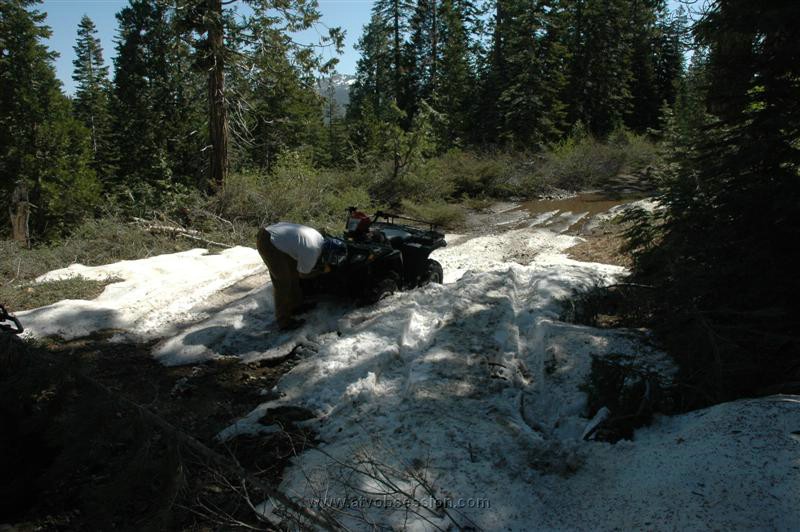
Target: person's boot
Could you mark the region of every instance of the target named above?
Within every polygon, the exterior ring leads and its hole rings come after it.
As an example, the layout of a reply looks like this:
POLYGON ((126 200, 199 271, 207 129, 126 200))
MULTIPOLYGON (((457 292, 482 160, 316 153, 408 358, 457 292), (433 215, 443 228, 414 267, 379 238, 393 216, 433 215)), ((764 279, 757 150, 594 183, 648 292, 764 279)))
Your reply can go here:
POLYGON ((302 304, 297 307, 294 312, 297 314, 304 314, 314 309, 315 308, 317 304, 313 301, 309 301, 302 304))
POLYGON ((282 331, 288 331, 297 329, 302 326, 306 321, 302 319, 289 318, 279 323, 279 329, 282 331))

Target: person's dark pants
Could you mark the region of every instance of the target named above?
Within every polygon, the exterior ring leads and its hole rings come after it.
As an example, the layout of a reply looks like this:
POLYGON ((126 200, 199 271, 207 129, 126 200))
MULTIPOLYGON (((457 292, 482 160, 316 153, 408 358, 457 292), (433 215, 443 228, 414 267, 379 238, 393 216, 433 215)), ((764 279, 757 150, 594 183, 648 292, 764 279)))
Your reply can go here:
POLYGON ((302 304, 303 300, 296 260, 287 254, 281 251, 272 244, 270 233, 263 228, 258 231, 257 242, 258 252, 268 268, 273 285, 274 301, 276 320, 280 327, 287 326, 290 322, 293 314, 302 304))

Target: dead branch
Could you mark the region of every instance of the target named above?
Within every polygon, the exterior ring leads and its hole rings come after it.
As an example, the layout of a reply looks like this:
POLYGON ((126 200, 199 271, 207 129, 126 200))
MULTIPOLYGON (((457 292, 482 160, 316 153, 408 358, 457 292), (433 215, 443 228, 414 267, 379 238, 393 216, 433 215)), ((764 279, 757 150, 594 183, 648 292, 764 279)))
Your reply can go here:
POLYGON ((454 525, 458 528, 459 522, 448 510, 445 506, 430 508, 416 495, 417 487, 428 495, 429 499, 440 500, 432 486, 420 475, 412 473, 410 468, 406 471, 402 471, 385 463, 376 460, 367 452, 359 456, 351 463, 340 460, 323 449, 319 448, 315 450, 321 453, 343 470, 368 478, 376 482, 379 491, 368 490, 360 483, 352 483, 341 478, 337 480, 345 487, 355 492, 374 497, 389 496, 394 500, 413 503, 406 507, 406 512, 415 515, 427 523, 434 530, 446 530, 434 522, 426 513, 433 517, 438 518, 446 517, 454 525), (415 481, 416 485, 411 492, 401 486, 399 482, 409 479, 415 481))
POLYGON ((228 249, 234 247, 227 244, 214 241, 203 237, 201 232, 194 230, 154 223, 143 219, 134 217, 132 224, 139 226, 152 233, 164 233, 189 239, 205 244, 224 248, 228 249))
POLYGON ((234 223, 214 213, 204 209, 199 211, 208 216, 226 224, 230 226, 231 230, 235 232, 235 228, 234 223))

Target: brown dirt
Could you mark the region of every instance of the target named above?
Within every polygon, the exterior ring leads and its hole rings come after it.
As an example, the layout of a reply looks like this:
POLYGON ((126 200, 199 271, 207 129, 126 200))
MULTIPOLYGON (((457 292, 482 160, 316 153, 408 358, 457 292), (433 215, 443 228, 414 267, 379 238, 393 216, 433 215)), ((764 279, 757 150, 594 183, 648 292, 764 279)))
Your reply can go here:
POLYGON ((581 235, 586 240, 566 250, 568 257, 577 260, 587 262, 595 262, 632 268, 632 262, 631 257, 621 249, 625 242, 622 234, 623 230, 618 224, 606 224, 600 228, 589 234, 581 235))

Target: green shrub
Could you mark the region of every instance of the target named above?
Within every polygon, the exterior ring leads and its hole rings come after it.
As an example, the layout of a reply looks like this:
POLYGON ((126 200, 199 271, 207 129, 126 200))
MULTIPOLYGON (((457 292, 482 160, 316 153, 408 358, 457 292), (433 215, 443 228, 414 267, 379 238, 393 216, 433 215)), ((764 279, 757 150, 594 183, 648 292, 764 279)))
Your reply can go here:
POLYGON ((222 217, 228 220, 242 221, 254 227, 281 221, 290 221, 336 232, 341 230, 347 207, 353 205, 366 209, 371 208, 372 201, 362 181, 363 177, 356 179, 337 170, 321 170, 314 167, 307 158, 295 153, 290 153, 277 162, 271 174, 248 172, 233 174, 228 178, 224 190, 212 199, 210 206, 222 217))
POLYGON ((571 190, 579 190, 588 186, 595 186, 624 172, 635 172, 643 170, 656 161, 657 149, 654 144, 642 136, 620 129, 611 134, 607 142, 602 142, 591 136, 577 133, 568 137, 545 152, 541 163, 536 170, 537 175, 558 187, 571 190))
POLYGON ((464 225, 465 219, 465 212, 462 206, 455 204, 451 204, 435 201, 416 203, 407 200, 402 202, 402 208, 404 213, 410 217, 431 222, 438 226, 449 229, 454 229, 464 225))
MULTIPOLYGON (((415 202, 420 201, 445 201, 453 197, 456 190, 453 179, 433 166, 430 162, 424 165, 416 171, 405 174, 398 180, 397 197, 386 198, 390 204, 400 203, 397 199, 415 202)), ((379 200, 383 198, 377 196, 379 200)))
POLYGON ((505 154, 481 155, 454 149, 439 157, 429 160, 425 166, 428 175, 438 180, 448 182, 451 192, 446 196, 436 196, 442 199, 465 196, 472 197, 482 196, 497 197, 505 197, 509 195, 512 188, 510 184, 514 179, 520 162, 513 157, 505 154))
POLYGON ((200 191, 168 177, 160 180, 151 182, 143 181, 135 181, 129 185, 120 185, 115 187, 106 199, 103 210, 103 216, 113 216, 151 218, 157 215, 173 216, 178 212, 204 203, 204 196, 200 191))
POLYGON ((232 221, 242 219, 254 224, 258 224, 266 217, 268 198, 268 184, 266 175, 253 171, 229 174, 222 190, 213 197, 210 202, 210 207, 225 219, 232 221))
POLYGON ((659 150, 657 145, 646 137, 642 135, 638 135, 626 130, 621 130, 617 136, 611 140, 616 146, 623 150, 626 156, 624 171, 629 172, 641 172, 656 164, 659 156, 659 150))
POLYGON ((624 163, 624 154, 619 150, 609 145, 601 143, 591 137, 577 139, 571 137, 557 145, 545 155, 545 161, 541 172, 547 177, 551 179, 556 186, 568 189, 576 189, 595 184, 601 180, 616 176, 622 168, 624 163))
POLYGON ((495 203, 495 199, 486 196, 470 197, 465 195, 460 198, 461 203, 465 208, 480 212, 483 212, 487 210, 495 203))
POLYGON ((263 223, 271 223, 283 220, 301 223, 327 230, 339 232, 342 226, 347 206, 354 205, 367 209, 372 205, 367 190, 349 181, 348 176, 335 170, 317 170, 307 162, 294 157, 286 157, 278 163, 272 176, 267 180, 266 193, 266 209, 263 223))

